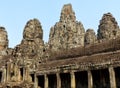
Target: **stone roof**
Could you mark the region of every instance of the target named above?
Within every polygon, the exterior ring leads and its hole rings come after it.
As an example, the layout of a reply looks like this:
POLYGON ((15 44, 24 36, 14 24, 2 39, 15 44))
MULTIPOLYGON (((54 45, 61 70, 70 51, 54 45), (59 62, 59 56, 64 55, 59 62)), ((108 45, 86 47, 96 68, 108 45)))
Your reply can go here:
POLYGON ((50 73, 54 73, 58 72, 62 73, 64 72, 68 72, 72 70, 77 71, 82 71, 93 70, 107 68, 110 66, 115 66, 113 67, 120 66, 120 51, 118 50, 119 51, 105 53, 97 54, 92 55, 88 56, 79 57, 66 59, 63 60, 49 61, 48 62, 39 64, 37 71, 38 75, 39 73, 41 74, 50 73))

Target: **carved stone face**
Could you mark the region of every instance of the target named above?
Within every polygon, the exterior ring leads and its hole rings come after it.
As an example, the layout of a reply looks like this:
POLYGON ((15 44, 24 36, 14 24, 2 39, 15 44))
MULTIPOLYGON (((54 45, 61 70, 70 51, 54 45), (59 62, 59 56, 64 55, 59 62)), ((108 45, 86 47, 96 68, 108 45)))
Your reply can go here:
POLYGON ((40 23, 37 19, 33 19, 33 20, 28 21, 26 25, 24 30, 23 37, 25 39, 33 39, 38 38, 42 39, 43 35, 43 31, 40 23))
POLYGON ((66 5, 68 6, 64 6, 63 10, 65 15, 70 15, 68 14, 72 13, 72 6, 70 5, 66 5))
POLYGON ((6 48, 7 46, 8 48, 8 42, 7 31, 6 33, 5 28, 1 27, 0 28, 0 50, 2 50, 6 48))
POLYGON ((103 39, 108 40, 116 38, 119 36, 119 26, 116 20, 112 15, 111 13, 106 13, 106 15, 105 13, 100 21, 100 23, 98 31, 98 39, 103 39))

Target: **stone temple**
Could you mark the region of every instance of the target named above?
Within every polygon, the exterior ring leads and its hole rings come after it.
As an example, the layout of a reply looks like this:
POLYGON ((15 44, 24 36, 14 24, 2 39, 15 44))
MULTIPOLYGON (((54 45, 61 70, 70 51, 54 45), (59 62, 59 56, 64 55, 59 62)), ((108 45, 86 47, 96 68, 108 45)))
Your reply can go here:
POLYGON ((51 27, 50 32, 49 39, 48 43, 44 43, 43 38, 43 30, 40 21, 37 19, 32 19, 27 22, 24 28, 23 34, 23 38, 19 44, 13 48, 8 47, 9 42, 6 30, 4 27, 0 27, 0 88, 120 88, 120 31, 119 26, 116 20, 111 13, 105 13, 99 23, 97 35, 94 31, 94 29, 89 28, 86 32, 82 23, 76 20, 75 12, 73 10, 71 4, 67 4, 62 7, 60 19, 55 25, 51 27))

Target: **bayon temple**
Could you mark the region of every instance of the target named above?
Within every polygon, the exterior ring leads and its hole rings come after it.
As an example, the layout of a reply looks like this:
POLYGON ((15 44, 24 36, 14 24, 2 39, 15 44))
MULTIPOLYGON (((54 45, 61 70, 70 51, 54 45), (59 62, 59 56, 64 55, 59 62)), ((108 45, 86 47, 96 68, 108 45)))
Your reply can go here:
POLYGON ((85 31, 84 27, 82 23, 76 20, 75 12, 73 10, 71 4, 65 4, 62 9, 59 21, 55 23, 55 25, 51 27, 49 37, 49 41, 46 43, 44 43, 43 38, 43 30, 41 24, 39 20, 35 18, 28 21, 25 26, 23 32, 23 38, 20 44, 16 45, 15 48, 9 48, 8 46, 9 42, 7 34, 5 27, 0 27, 0 88, 120 88, 120 31, 119 26, 116 20, 111 13, 107 13, 103 15, 101 20, 99 24, 97 34, 90 28, 85 31))

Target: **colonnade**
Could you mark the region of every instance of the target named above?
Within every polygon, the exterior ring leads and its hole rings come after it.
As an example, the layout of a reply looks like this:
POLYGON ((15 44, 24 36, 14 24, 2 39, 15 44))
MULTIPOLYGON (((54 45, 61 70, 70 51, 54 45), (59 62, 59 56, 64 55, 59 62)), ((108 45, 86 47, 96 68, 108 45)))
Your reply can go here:
MULTIPOLYGON (((116 85, 116 81, 114 68, 112 67, 110 67, 107 69, 109 73, 109 75, 108 73, 109 77, 110 81, 109 79, 110 87, 111 88, 117 88, 116 85)), ((72 71, 69 73, 68 74, 70 77, 69 81, 70 79, 70 88, 80 88, 76 86, 76 74, 75 73, 77 72, 72 71)), ((87 79, 88 83, 87 85, 88 87, 86 88, 94 88, 94 84, 92 71, 91 70, 87 70, 89 71, 85 71, 87 72, 87 76, 88 80, 87 79)), ((42 75, 44 79, 45 80, 39 80, 40 81, 44 81, 43 84, 44 82, 44 86, 40 87, 41 88, 52 88, 50 87, 49 86, 49 81, 52 81, 50 80, 49 79, 49 75, 51 74, 45 74, 43 75, 42 75)), ((56 80, 54 81, 58 81, 56 83, 56 87, 54 88, 63 88, 62 85, 61 73, 57 73, 53 75, 56 76, 56 80)), ((39 88, 38 86, 40 86, 38 82, 38 78, 38 77, 35 73, 35 77, 34 75, 35 78, 34 85, 35 88, 39 88)), ((63 75, 67 73, 62 73, 63 75)), ((87 87, 82 87, 85 88, 87 87)))
MULTIPOLYGON (((78 80, 78 79, 84 82, 84 81, 86 82, 87 81, 86 85, 88 86, 86 87, 87 86, 81 87, 84 88, 94 88, 95 83, 94 79, 95 77, 92 71, 93 70, 88 70, 88 71, 84 71, 85 72, 86 72, 86 75, 84 75, 83 78, 86 76, 88 78, 84 80, 79 78, 77 75, 81 72, 83 71, 81 71, 72 71, 68 73, 61 73, 51 74, 53 75, 49 74, 39 75, 35 73, 33 73, 33 77, 30 77, 34 79, 35 80, 32 80, 34 83, 34 88, 38 88, 40 86, 41 86, 40 88, 64 88, 64 85, 65 87, 66 88, 81 88, 80 86, 77 85, 81 82, 77 82, 78 80), (55 84, 51 87, 49 87, 53 84, 51 83, 55 84), (41 76, 43 78, 41 78, 37 76, 41 76), (68 83, 68 86, 65 86, 67 85, 68 83), (49 77, 52 76, 51 78, 49 77), (64 80, 65 77, 65 82, 64 80)), ((105 69, 109 72, 108 73, 105 77, 104 75, 103 79, 101 77, 100 81, 102 80, 107 76, 108 76, 109 80, 109 85, 110 87, 108 88, 117 88, 116 82, 116 78, 115 74, 116 76, 115 68, 111 67, 107 68, 109 69, 105 69)), ((10 69, 11 71, 10 67, 11 67, 9 63, 7 64, 7 68, 4 68, 1 74, 2 74, 1 81, 2 83, 11 81, 11 73, 10 69)), ((21 81, 28 80, 26 79, 30 80, 31 79, 28 79, 30 75, 29 70, 27 68, 23 68, 21 73, 21 69, 19 69, 21 68, 17 69, 18 73, 18 77, 17 77, 18 79, 17 80, 21 81), (22 74, 22 78, 21 80, 21 76, 22 74)), ((98 71, 100 70, 99 68, 98 71)))

